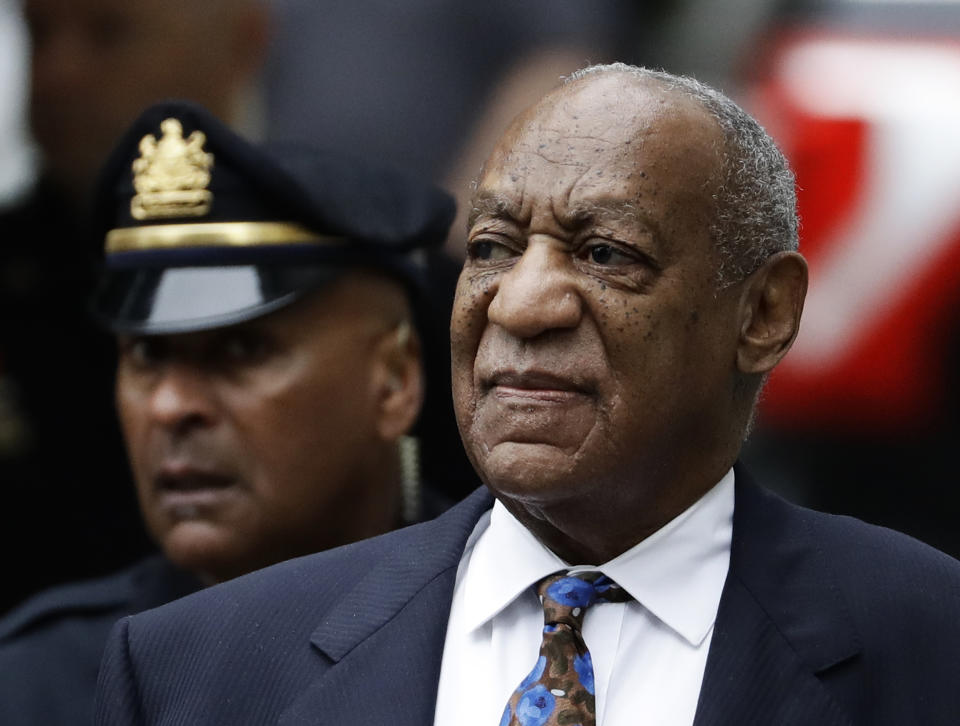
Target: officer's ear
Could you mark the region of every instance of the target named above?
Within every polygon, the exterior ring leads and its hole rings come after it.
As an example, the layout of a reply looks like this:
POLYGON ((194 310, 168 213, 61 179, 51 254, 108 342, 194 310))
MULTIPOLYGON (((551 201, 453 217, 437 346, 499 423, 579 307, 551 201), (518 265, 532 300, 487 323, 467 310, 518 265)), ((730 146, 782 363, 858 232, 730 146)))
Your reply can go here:
POLYGON ((781 252, 773 255, 743 283, 739 305, 740 336, 737 354, 737 368, 744 374, 767 374, 776 366, 792 346, 797 334, 807 288, 808 272, 805 259, 797 252, 781 252))
POLYGON ((394 441, 408 432, 415 422, 423 403, 424 393, 422 350, 419 338, 409 320, 405 320, 381 338, 377 346, 374 365, 373 382, 377 398, 377 431, 384 441, 394 441))

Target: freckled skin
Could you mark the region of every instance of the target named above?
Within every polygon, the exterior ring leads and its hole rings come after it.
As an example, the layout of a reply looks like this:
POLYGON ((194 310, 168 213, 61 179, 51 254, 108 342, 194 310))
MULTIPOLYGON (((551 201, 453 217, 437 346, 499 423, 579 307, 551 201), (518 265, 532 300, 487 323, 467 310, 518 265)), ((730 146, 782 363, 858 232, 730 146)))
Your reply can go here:
POLYGON ((468 238, 468 257, 459 281, 452 322, 453 386, 458 422, 469 455, 489 489, 546 545, 570 562, 599 563, 622 553, 685 509, 721 478, 736 458, 748 410, 738 390, 739 285, 719 291, 714 283, 718 259, 708 232, 721 136, 713 121, 695 103, 644 81, 616 73, 589 77, 555 91, 514 122, 486 162, 477 190, 468 238))

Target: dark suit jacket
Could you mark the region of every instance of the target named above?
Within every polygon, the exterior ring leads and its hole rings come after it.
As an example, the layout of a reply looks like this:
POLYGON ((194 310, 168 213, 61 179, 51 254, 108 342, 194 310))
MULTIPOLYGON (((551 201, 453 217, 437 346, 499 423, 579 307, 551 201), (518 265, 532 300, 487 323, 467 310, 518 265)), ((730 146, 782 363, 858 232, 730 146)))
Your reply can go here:
MULTIPOLYGON (((481 490, 437 520, 346 547, 281 564, 120 622, 113 632, 100 676, 98 724, 380 724, 424 726, 431 725, 452 588, 463 547, 479 516, 492 504, 489 495, 481 490)), ((697 710, 696 726, 774 724, 778 726, 827 726, 845 724, 947 726, 960 722, 960 563, 902 535, 853 520, 801 509, 757 488, 738 470, 731 560, 697 710)))
POLYGON ((94 694, 98 670, 109 631, 118 618, 160 605, 199 589, 200 583, 194 577, 179 570, 162 557, 153 555, 130 568, 110 576, 53 588, 33 597, 0 620, 0 723, 4 726, 81 726, 92 723, 94 694))

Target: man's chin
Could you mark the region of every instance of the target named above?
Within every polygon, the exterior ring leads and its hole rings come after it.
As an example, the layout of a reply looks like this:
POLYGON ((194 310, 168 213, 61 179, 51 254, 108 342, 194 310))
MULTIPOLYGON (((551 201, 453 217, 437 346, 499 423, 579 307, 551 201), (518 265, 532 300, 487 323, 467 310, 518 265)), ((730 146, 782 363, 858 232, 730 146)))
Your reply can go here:
POLYGON ((550 443, 504 442, 492 447, 478 462, 482 478, 494 494, 504 498, 533 503, 555 501, 575 495, 578 488, 588 483, 578 474, 577 458, 574 452, 550 443))

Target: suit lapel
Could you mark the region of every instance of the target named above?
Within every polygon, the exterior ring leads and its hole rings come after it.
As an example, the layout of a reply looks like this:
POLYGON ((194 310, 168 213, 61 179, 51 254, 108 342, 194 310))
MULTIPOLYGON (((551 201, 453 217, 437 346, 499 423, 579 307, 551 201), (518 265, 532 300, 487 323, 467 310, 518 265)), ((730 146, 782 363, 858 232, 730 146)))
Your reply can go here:
POLYGON ((723 590, 694 726, 719 726, 723 724, 775 723, 779 726, 803 725, 838 726, 851 723, 817 675, 859 653, 859 639, 841 597, 831 569, 810 528, 809 513, 757 488, 738 466, 730 570, 723 590))
POLYGON ((404 548, 390 550, 379 565, 365 575, 326 615, 310 639, 318 654, 318 668, 324 671, 281 717, 280 724, 389 723, 395 726, 421 726, 432 723, 448 616, 459 561, 467 539, 481 514, 493 504, 486 490, 480 490, 439 519, 408 531, 411 536, 396 539, 404 548))

